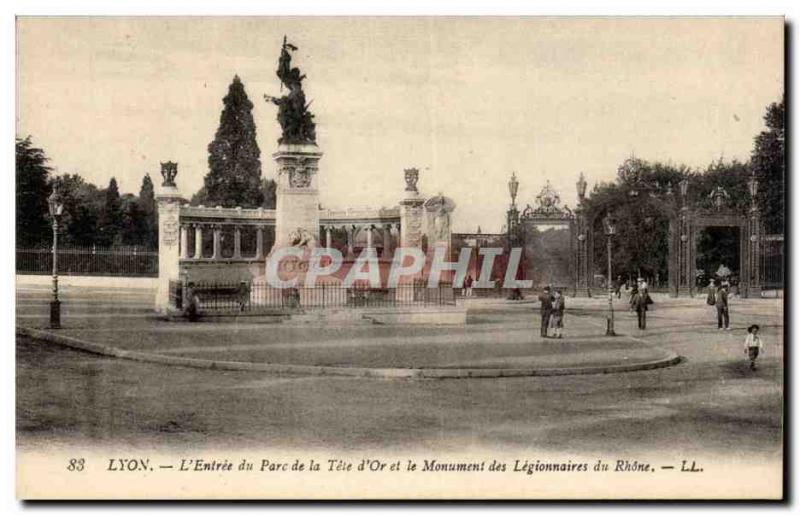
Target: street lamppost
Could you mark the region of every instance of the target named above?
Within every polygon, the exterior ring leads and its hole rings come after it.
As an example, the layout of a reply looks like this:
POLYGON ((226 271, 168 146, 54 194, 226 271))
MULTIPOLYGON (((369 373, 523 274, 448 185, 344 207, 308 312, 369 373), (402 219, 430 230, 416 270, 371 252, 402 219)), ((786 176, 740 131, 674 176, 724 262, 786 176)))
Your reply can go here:
POLYGON ((754 171, 748 182, 748 187, 751 199, 751 211, 757 211, 757 197, 759 181, 754 171))
POLYGON ((512 202, 507 214, 507 237, 509 249, 513 248, 517 241, 517 238, 518 212, 516 205, 516 199, 519 187, 519 183, 514 172, 512 175, 508 183, 508 187, 512 202))
POLYGON ((50 304, 50 328, 55 329, 60 329, 60 302, 58 298, 57 254, 58 232, 58 225, 59 219, 63 212, 63 204, 60 196, 55 186, 52 192, 48 199, 48 205, 49 213, 52 219, 53 237, 52 255, 53 259, 52 277, 53 281, 53 299, 50 304))
POLYGON ((614 329, 613 293, 612 278, 612 237, 615 235, 616 229, 609 214, 607 214, 603 220, 604 230, 607 240, 608 280, 608 312, 606 336, 616 336, 614 329))
POLYGON ((512 207, 515 206, 515 201, 518 191, 519 183, 514 172, 511 177, 508 184, 509 192, 511 196, 512 200, 512 207))

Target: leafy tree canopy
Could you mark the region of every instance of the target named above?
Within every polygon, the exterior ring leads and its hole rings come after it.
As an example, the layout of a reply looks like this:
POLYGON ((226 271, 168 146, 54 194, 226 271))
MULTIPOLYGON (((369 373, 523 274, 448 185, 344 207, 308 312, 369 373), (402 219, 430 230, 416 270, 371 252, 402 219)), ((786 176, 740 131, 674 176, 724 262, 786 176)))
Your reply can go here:
POLYGON ((764 119, 766 129, 755 137, 754 146, 751 156, 752 167, 761 182, 758 199, 764 223, 768 231, 774 233, 784 233, 785 161, 785 98, 778 102, 774 103, 767 107, 764 119))

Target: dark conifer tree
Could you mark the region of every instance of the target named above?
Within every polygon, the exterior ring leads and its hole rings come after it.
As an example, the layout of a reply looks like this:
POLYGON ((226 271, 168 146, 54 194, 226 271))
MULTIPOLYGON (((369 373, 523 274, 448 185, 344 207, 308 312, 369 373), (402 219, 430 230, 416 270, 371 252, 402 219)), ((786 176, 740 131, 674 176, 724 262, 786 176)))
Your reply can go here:
POLYGON ((102 245, 111 245, 120 243, 121 231, 123 223, 123 213, 122 206, 116 179, 111 177, 108 188, 105 191, 105 200, 98 225, 98 242, 102 245))
POLYGON ((31 246, 50 242, 51 226, 48 216, 48 205, 47 198, 51 191, 49 180, 50 167, 46 165, 48 160, 42 149, 34 147, 29 136, 24 139, 16 138, 16 246, 31 246))
POLYGON ((263 179, 262 182, 263 200, 262 207, 265 209, 275 209, 276 205, 276 196, 277 184, 274 180, 270 179, 263 179))
POLYGON ((223 101, 224 106, 220 118, 220 123, 214 139, 208 146, 209 158, 208 157, 209 171, 204 180, 205 202, 212 206, 234 207, 239 206, 252 208, 262 206, 263 194, 261 187, 261 174, 260 151, 256 141, 256 129, 252 114, 253 104, 248 98, 241 80, 235 76, 223 101))
POLYGON ((157 248, 157 215, 154 190, 154 185, 148 173, 144 175, 140 189, 138 206, 144 218, 143 232, 144 230, 142 245, 152 248, 157 248))

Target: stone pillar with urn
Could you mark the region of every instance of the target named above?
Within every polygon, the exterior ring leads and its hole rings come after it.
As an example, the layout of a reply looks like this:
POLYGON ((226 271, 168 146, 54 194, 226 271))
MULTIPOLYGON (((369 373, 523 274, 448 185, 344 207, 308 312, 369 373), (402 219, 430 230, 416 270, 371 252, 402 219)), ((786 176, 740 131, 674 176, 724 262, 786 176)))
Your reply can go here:
POLYGON ((404 198, 400 202, 400 214, 401 226, 400 241, 402 247, 422 247, 424 213, 423 206, 425 199, 420 194, 417 188, 417 184, 419 177, 419 170, 415 168, 404 169, 404 176, 406 185, 404 198))
POLYGON ((180 206, 186 201, 179 192, 174 181, 177 174, 177 163, 171 162, 161 163, 161 173, 163 181, 156 197, 158 213, 158 253, 159 261, 155 308, 158 313, 166 314, 171 310, 170 295, 170 281, 178 281, 180 277, 180 210, 180 206))

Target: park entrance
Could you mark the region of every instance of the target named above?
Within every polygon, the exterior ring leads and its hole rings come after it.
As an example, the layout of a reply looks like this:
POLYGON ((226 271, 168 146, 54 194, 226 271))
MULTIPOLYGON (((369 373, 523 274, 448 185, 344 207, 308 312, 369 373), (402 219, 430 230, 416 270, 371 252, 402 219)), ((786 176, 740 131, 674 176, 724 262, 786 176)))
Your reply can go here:
POLYGON ((695 283, 698 289, 708 285, 710 280, 716 277, 729 280, 732 285, 737 284, 741 269, 741 229, 737 227, 724 227, 708 226, 700 230, 697 236, 697 250, 695 264, 696 270, 695 274, 696 279, 695 283))
MULTIPOLYGON (((752 176, 748 182, 750 205, 744 208, 732 204, 729 194, 718 184, 709 192, 699 192, 690 200, 688 179, 682 179, 676 192, 670 184, 665 187, 638 185, 631 197, 638 197, 635 203, 645 208, 643 212, 629 216, 625 223, 642 224, 668 224, 666 240, 650 242, 646 252, 666 257, 666 278, 662 281, 660 272, 656 282, 663 282, 671 296, 693 296, 706 287, 711 276, 728 269, 738 283, 740 296, 758 298, 761 294, 763 260, 761 255, 762 233, 760 214, 755 199, 759 182, 752 176)), ((618 206, 597 204, 590 206, 585 196, 587 183, 582 173, 577 183, 578 205, 574 211, 558 206, 558 195, 547 185, 537 200, 537 207, 526 209, 520 216, 516 207, 516 188, 512 188, 512 205, 508 212, 509 245, 519 244, 524 248, 525 278, 534 280, 534 287, 549 284, 565 287, 564 277, 571 277, 570 288, 578 296, 602 295, 607 282, 604 255, 605 238, 598 228, 603 217, 618 206)), ((627 275, 615 270, 614 275, 627 275)), ((664 266, 653 266, 655 271, 664 266)))

